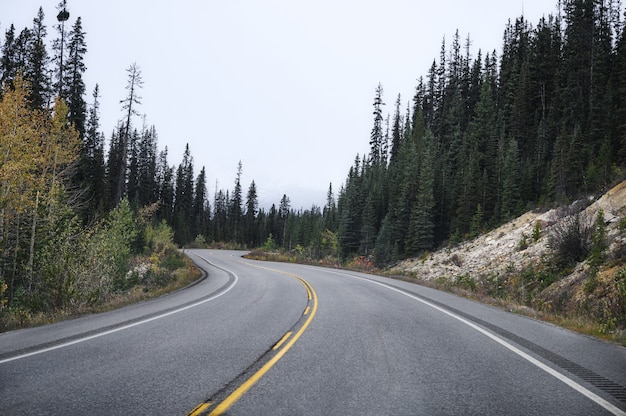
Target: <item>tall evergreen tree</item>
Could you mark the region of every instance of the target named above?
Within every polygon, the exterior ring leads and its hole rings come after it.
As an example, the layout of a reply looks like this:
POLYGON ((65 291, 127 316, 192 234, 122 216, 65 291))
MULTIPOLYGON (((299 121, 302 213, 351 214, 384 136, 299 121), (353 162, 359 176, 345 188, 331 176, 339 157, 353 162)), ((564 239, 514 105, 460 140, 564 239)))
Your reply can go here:
POLYGON ((175 193, 174 172, 174 168, 168 164, 168 149, 167 146, 160 152, 158 158, 156 174, 158 187, 158 200, 160 201, 159 212, 159 218, 166 221, 170 224, 173 224, 173 216, 175 193))
POLYGON ((54 94, 67 101, 68 94, 67 89, 67 85, 65 82, 65 73, 64 75, 66 61, 68 34, 65 28, 65 23, 69 18, 71 14, 67 11, 66 0, 62 0, 57 6, 58 13, 57 18, 58 23, 55 27, 59 37, 53 41, 53 46, 54 56, 53 61, 56 61, 56 80, 54 83, 54 94))
POLYGON ((408 231, 406 246, 406 255, 416 255, 425 251, 430 250, 434 247, 434 210, 435 206, 434 191, 434 167, 435 159, 432 133, 426 135, 423 151, 420 156, 419 182, 418 183, 416 200, 411 210, 408 231))
POLYGON ((370 155, 372 164, 377 165, 384 162, 383 157, 384 148, 386 145, 384 141, 383 121, 382 106, 386 104, 383 101, 383 89, 381 84, 379 83, 377 87, 373 105, 374 109, 373 113, 374 117, 374 123, 370 138, 370 155))
POLYGON ((154 203, 158 200, 157 165, 157 134, 155 126, 148 128, 144 126, 143 130, 138 138, 136 142, 137 168, 136 184, 137 188, 135 199, 141 207, 154 203))
POLYGON ((99 87, 96 83, 93 94, 93 103, 89 111, 86 131, 82 143, 81 157, 78 172, 78 179, 81 184, 80 186, 85 189, 87 202, 87 209, 83 216, 85 218, 91 217, 99 210, 103 210, 103 200, 105 197, 105 172, 104 149, 104 137, 100 130, 100 118, 99 87))
POLYGON ((193 240, 192 230, 193 222, 194 183, 193 160, 188 143, 184 152, 182 161, 179 165, 176 172, 176 184, 174 206, 174 239, 178 244, 183 245, 193 240))
POLYGON ((25 74, 26 78, 30 85, 30 90, 29 99, 32 107, 36 109, 46 108, 50 105, 51 83, 48 73, 49 56, 46 48, 45 41, 47 30, 43 22, 45 16, 42 8, 40 7, 37 15, 33 21, 32 37, 28 47, 28 51, 25 74))
POLYGON ((122 138, 124 131, 119 123, 117 128, 113 131, 109 143, 109 148, 106 167, 106 182, 107 188, 106 209, 109 210, 115 208, 123 196, 126 195, 126 186, 127 170, 125 160, 127 156, 128 150, 126 145, 122 138))
POLYGON ((510 219, 512 215, 517 215, 520 209, 521 197, 519 181, 520 181, 520 170, 518 146, 516 141, 512 138, 504 147, 504 160, 502 172, 502 203, 501 210, 502 220, 506 220, 510 219))
POLYGON ((257 216, 258 212, 258 198, 256 185, 254 179, 250 185, 247 193, 246 200, 245 225, 245 244, 249 247, 255 247, 260 243, 258 236, 257 216))
POLYGON ((122 109, 125 113, 125 119, 119 129, 118 146, 119 160, 118 167, 119 171, 115 173, 118 181, 115 187, 115 193, 112 194, 114 207, 117 205, 125 194, 128 164, 128 156, 130 151, 132 126, 132 117, 140 114, 136 107, 141 104, 141 98, 139 95, 139 89, 143 87, 143 82, 140 69, 134 62, 127 70, 128 76, 128 80, 126 88, 128 91, 128 96, 120 102, 123 104, 122 109))
POLYGON ((326 203, 323 210, 324 228, 332 231, 337 229, 337 208, 333 191, 332 183, 330 183, 327 193, 326 203))
POLYGON ((85 133, 85 126, 87 111, 87 107, 84 98, 86 88, 83 79, 83 75, 86 71, 86 67, 84 63, 84 58, 87 51, 85 40, 85 34, 82 29, 81 17, 78 17, 69 34, 69 39, 67 47, 68 56, 65 62, 63 88, 66 89, 64 99, 66 100, 69 110, 69 119, 81 136, 82 138, 85 133))
POLYGON ((218 241, 230 241, 230 236, 228 224, 228 211, 229 195, 222 190, 216 190, 214 198, 214 209, 212 225, 212 232, 213 240, 218 241))
POLYGON ((241 242, 242 237, 243 215, 243 194, 241 182, 242 170, 242 164, 240 160, 237 167, 237 172, 235 181, 235 185, 229 203, 228 215, 233 241, 237 242, 241 242))
POLYGON ((0 99, 6 87, 11 88, 13 87, 13 81, 17 75, 20 65, 17 59, 17 49, 15 33, 15 28, 12 23, 10 27, 5 34, 5 40, 1 48, 2 56, 0 59, 0 99))
POLYGON ((396 159, 400 148, 400 144, 402 132, 402 122, 400 112, 401 99, 401 95, 398 94, 395 105, 391 138, 391 142, 390 163, 396 159))
POLYGON ((339 243, 341 255, 346 258, 357 253, 361 242, 362 217, 364 201, 363 196, 361 169, 361 160, 357 154, 354 164, 350 169, 343 193, 340 194, 338 207, 339 221, 339 243))
POLYGON ((195 184, 195 191, 193 205, 193 235, 198 236, 196 235, 207 236, 208 234, 209 218, 209 210, 207 198, 206 173, 204 165, 197 177, 195 184))
POLYGON ((291 241, 287 240, 287 236, 288 222, 290 218, 290 200, 285 193, 281 199, 279 208, 278 213, 278 220, 280 224, 281 230, 281 234, 280 243, 284 249, 291 249, 291 241))

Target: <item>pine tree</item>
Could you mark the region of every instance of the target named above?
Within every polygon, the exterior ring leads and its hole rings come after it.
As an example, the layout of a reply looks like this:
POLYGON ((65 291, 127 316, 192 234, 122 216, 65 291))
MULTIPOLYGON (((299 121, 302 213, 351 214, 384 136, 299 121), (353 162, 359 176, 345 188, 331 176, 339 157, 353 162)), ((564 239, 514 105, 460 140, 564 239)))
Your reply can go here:
POLYGON ((520 170, 518 146, 516 141, 513 139, 508 142, 504 148, 504 159, 502 177, 502 194, 501 219, 506 221, 519 212, 521 201, 521 196, 519 183, 520 179, 520 170))
POLYGON ((136 190, 135 195, 129 195, 130 199, 136 201, 139 206, 146 206, 158 201, 157 164, 157 134, 155 126, 148 128, 144 127, 142 131, 134 142, 134 149, 133 153, 136 158, 136 190))
POLYGON ((327 194, 326 203, 323 210, 323 214, 324 228, 331 231, 336 231, 338 225, 337 222, 337 208, 333 191, 332 184, 330 182, 327 194))
POLYGON ((532 151, 528 153, 528 159, 523 162, 527 167, 525 176, 523 193, 528 201, 536 201, 545 196, 548 185, 550 159, 554 145, 554 140, 558 133, 560 121, 558 121, 559 115, 559 80, 562 69, 561 49, 562 45, 560 21, 551 16, 547 19, 542 18, 537 26, 532 42, 531 54, 529 60, 529 67, 533 69, 531 75, 535 93, 532 106, 535 110, 536 138, 532 151))
POLYGON ((167 158, 168 156, 168 149, 167 146, 160 152, 158 158, 156 174, 158 187, 158 200, 160 201, 159 214, 159 219, 167 221, 169 224, 173 224, 173 214, 175 194, 174 173, 174 167, 169 166, 167 158))
POLYGON ((130 151, 131 139, 130 132, 131 134, 132 117, 139 114, 136 107, 141 104, 141 98, 137 92, 143 86, 143 82, 140 69, 134 62, 127 70, 128 76, 128 82, 126 88, 128 91, 128 96, 120 102, 123 104, 122 109, 127 113, 124 121, 119 128, 119 133, 117 139, 117 150, 119 161, 116 167, 120 170, 114 173, 118 181, 114 188, 113 199, 113 205, 116 206, 125 194, 128 164, 128 156, 130 151))
POLYGON ((193 161, 188 144, 187 144, 184 152, 182 161, 179 165, 176 172, 176 184, 174 204, 174 229, 175 233, 174 238, 176 243, 183 245, 193 240, 194 236, 191 229, 193 219, 194 183, 193 161))
POLYGON ((402 95, 398 94, 395 105, 395 109, 393 121, 392 133, 391 138, 391 142, 390 163, 392 163, 397 157, 400 148, 400 144, 402 132, 400 109, 401 101, 401 96, 402 95))
POLYGON ((55 54, 53 61, 56 61, 57 68, 56 71, 56 80, 54 84, 55 95, 56 95, 67 101, 68 93, 67 88, 67 84, 65 84, 65 77, 64 73, 65 69, 65 59, 68 52, 66 47, 67 43, 67 32, 65 29, 65 23, 69 18, 70 14, 67 10, 66 5, 66 0, 62 0, 57 6, 58 13, 57 18, 58 24, 54 26, 59 34, 59 37, 53 41, 53 50, 55 54))
POLYGON ((467 140, 467 145, 475 149, 475 159, 477 176, 484 172, 485 180, 479 180, 475 177, 476 183, 468 184, 473 187, 467 191, 472 192, 476 198, 469 210, 474 211, 477 204, 481 204, 486 218, 491 218, 494 214, 498 200, 497 190, 498 162, 497 151, 498 147, 497 134, 497 113, 490 82, 483 82, 481 86, 478 101, 475 106, 474 116, 468 127, 467 140))
POLYGON ((245 242, 248 247, 255 247, 260 243, 258 236, 257 216, 258 212, 258 198, 256 185, 254 179, 250 184, 246 198, 245 227, 245 242))
POLYGON ((416 200, 411 211, 410 216, 406 247, 406 255, 416 255, 425 251, 430 250, 434 247, 434 210, 435 206, 434 191, 434 167, 435 159, 432 134, 429 133, 425 138, 425 145, 421 155, 418 186, 416 200))
POLYGON ((47 34, 46 28, 43 22, 45 14, 40 6, 37 16, 33 21, 32 37, 29 43, 25 74, 30 86, 29 100, 33 108, 45 108, 49 106, 50 102, 51 85, 47 67, 49 62, 49 58, 45 43, 45 38, 47 34))
MULTIPOLYGON (((223 189, 215 192, 214 201, 214 209, 212 225, 213 231, 213 241, 230 241, 230 235, 228 224, 228 207, 229 197, 228 192, 224 193, 223 189)), ((217 190, 217 183, 216 188, 217 190)))
POLYGON ((383 122, 382 107, 385 103, 383 101, 383 89, 381 84, 379 83, 376 89, 376 93, 373 104, 374 108, 373 114, 374 116, 374 123, 370 138, 370 157, 373 165, 377 165, 383 163, 383 153, 385 144, 384 141, 384 136, 382 122, 383 122))
POLYGON ((193 216, 194 220, 193 225, 193 234, 196 236, 200 235, 204 237, 208 236, 209 216, 209 209, 207 201, 206 172, 204 165, 197 177, 195 184, 195 191, 193 203, 193 216))
POLYGON ((281 230, 281 238, 280 243, 284 249, 291 249, 291 241, 287 241, 287 235, 288 223, 290 216, 290 200, 285 193, 281 199, 279 208, 278 213, 278 220, 280 224, 281 230))
POLYGON ((121 200, 121 196, 126 195, 126 189, 127 168, 125 162, 128 150, 122 138, 124 133, 122 127, 118 124, 117 128, 112 132, 110 140, 106 166, 106 185, 107 187, 106 210, 114 209, 121 200))
POLYGON ((81 157, 77 178, 80 183, 81 188, 85 189, 87 203, 83 218, 86 219, 93 216, 98 210, 103 208, 103 200, 105 197, 105 173, 104 150, 104 136, 100 131, 99 110, 100 106, 99 99, 99 87, 96 83, 93 93, 93 103, 89 111, 86 131, 82 143, 81 157))
POLYGON ((339 224, 339 244, 342 257, 346 258, 357 253, 361 242, 362 217, 364 205, 362 182, 361 160, 357 154, 354 164, 349 170, 348 177, 343 192, 340 194, 338 206, 339 224))
POLYGON ((19 63, 17 60, 17 49, 15 34, 15 28, 13 24, 11 24, 10 28, 6 31, 4 44, 2 46, 2 56, 0 60, 0 98, 6 88, 13 88, 13 82, 20 68, 19 63))
POLYGON ((232 238, 234 242, 241 242, 242 237, 243 215, 243 194, 241 182, 242 170, 242 164, 240 160, 237 167, 237 172, 235 181, 235 185, 229 204, 228 214, 230 229, 231 234, 232 232, 232 238))
POLYGON ((129 155, 129 159, 127 173, 128 173, 126 181, 126 193, 125 195, 131 204, 136 208, 139 206, 139 146, 138 144, 140 139, 138 131, 135 128, 130 135, 129 155))
POLYGON ((64 79, 61 88, 66 89, 63 97, 66 101, 69 109, 69 118, 71 122, 82 137, 84 136, 87 108, 84 98, 86 88, 83 79, 83 75, 86 70, 84 59, 86 52, 85 34, 82 29, 81 19, 79 16, 69 34, 69 41, 67 47, 68 55, 63 74, 64 79))

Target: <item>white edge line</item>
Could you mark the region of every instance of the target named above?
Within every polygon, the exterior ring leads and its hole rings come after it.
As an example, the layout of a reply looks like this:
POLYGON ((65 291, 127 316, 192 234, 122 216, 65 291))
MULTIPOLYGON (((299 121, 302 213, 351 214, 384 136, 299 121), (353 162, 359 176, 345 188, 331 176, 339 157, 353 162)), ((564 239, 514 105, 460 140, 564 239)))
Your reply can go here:
MULTIPOLYGON (((225 290, 216 295, 178 309, 174 310, 133 323, 125 325, 89 336, 66 342, 39 350, 30 352, 0 360, 0 364, 2 364, 40 354, 69 346, 87 341, 114 333, 153 321, 193 308, 210 301, 217 299, 231 290, 238 283, 238 276, 232 271, 219 267, 220 268, 232 274, 235 278, 229 287, 225 290)), ((216 266, 205 258, 196 254, 195 255, 201 258, 211 265, 216 266)))
POLYGON ((366 281, 399 293, 418 301, 447 315, 465 324, 493 340, 539 368, 549 374, 561 381, 575 390, 604 408, 608 411, 617 416, 626 416, 626 413, 614 405, 558 371, 550 367, 521 350, 499 337, 466 319, 432 303, 404 291, 382 283, 372 280, 354 275, 344 273, 332 272, 332 273, 350 277, 366 281))

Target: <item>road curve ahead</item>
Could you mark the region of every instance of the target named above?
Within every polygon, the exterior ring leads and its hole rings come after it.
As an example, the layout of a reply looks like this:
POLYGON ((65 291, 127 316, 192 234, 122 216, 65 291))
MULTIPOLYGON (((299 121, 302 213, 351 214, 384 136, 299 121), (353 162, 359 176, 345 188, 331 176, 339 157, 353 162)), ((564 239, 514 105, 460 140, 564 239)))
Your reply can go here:
POLYGON ((209 276, 190 288, 147 302, 111 312, 42 327, 0 334, 0 415, 47 414, 148 415, 548 415, 626 415, 626 349, 419 285, 359 273, 291 264, 256 262, 241 258, 241 252, 190 249, 187 253, 209 276))

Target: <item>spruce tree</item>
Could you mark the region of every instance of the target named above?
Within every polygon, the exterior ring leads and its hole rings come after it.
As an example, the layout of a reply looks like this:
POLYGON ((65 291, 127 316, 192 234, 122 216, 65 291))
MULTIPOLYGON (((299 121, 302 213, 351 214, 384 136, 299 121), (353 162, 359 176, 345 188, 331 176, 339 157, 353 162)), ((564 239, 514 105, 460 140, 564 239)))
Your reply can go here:
POLYGON ((241 182, 242 170, 242 164, 240 160, 238 163, 234 189, 229 202, 229 208, 228 212, 230 231, 232 234, 232 238, 234 242, 240 243, 242 238, 243 214, 243 194, 241 182))
POLYGON ((357 154, 354 164, 350 169, 343 193, 340 194, 338 207, 339 221, 339 244, 342 257, 346 258, 353 255, 357 254, 361 241, 362 217, 364 206, 364 191, 362 188, 362 181, 361 160, 357 154))
POLYGON ((184 151, 183 158, 176 171, 176 184, 174 204, 174 236, 176 243, 183 245, 192 241, 195 236, 192 235, 193 217, 194 185, 193 158, 190 152, 189 145, 187 144, 184 151))
POLYGON ((87 202, 87 206, 84 218, 92 217, 97 211, 103 209, 103 200, 105 197, 105 172, 104 149, 104 137, 100 130, 99 111, 100 107, 99 98, 99 87, 96 83, 93 93, 93 103, 89 111, 89 116, 87 120, 86 132, 82 141, 82 147, 80 163, 78 171, 78 176, 81 183, 81 188, 85 189, 87 202))
POLYGON ((383 89, 381 84, 379 83, 377 87, 373 105, 374 109, 373 113, 374 117, 374 124, 371 132, 370 141, 370 155, 372 164, 377 165, 383 163, 383 152, 385 144, 384 140, 382 107, 385 103, 383 101, 383 89))
POLYGON ((171 226, 173 223, 173 214, 175 194, 174 173, 174 168, 168 164, 168 149, 167 146, 159 153, 158 157, 156 173, 158 189, 158 199, 160 203, 158 214, 159 219, 167 221, 171 226))
POLYGON ((51 83, 48 73, 49 56, 45 44, 45 38, 48 33, 43 21, 45 16, 40 6, 38 13, 33 22, 32 36, 28 45, 28 51, 26 65, 26 78, 30 85, 30 91, 29 98, 32 108, 38 109, 50 107, 51 83))
POLYGON ((327 193, 326 203, 323 210, 323 216, 324 228, 332 231, 336 231, 338 225, 337 222, 337 208, 333 191, 332 183, 330 183, 327 193))
POLYGON ((198 236, 199 235, 205 237, 208 235, 209 218, 209 212, 207 199, 206 172, 204 165, 197 177, 195 184, 195 191, 193 203, 193 235, 198 236))
POLYGON ((228 224, 228 196, 222 189, 215 192, 214 201, 214 209, 212 225, 212 237, 214 241, 230 241, 230 236, 228 224))
POLYGON ((247 193, 246 200, 245 223, 245 234, 246 238, 245 242, 248 247, 256 247, 260 242, 258 238, 257 213, 258 215, 258 200, 257 189, 254 179, 250 185, 247 193))
POLYGON ((118 124, 117 128, 113 131, 109 143, 109 148, 106 167, 106 184, 107 188, 106 211, 111 210, 117 206, 123 195, 126 195, 126 183, 127 171, 125 161, 127 152, 127 148, 122 139, 124 133, 122 127, 118 124))
POLYGON ((65 28, 65 22, 69 19, 70 15, 66 7, 66 0, 62 0, 57 6, 58 13, 57 18, 58 23, 55 27, 58 33, 58 38, 54 39, 52 47, 55 55, 52 61, 55 61, 56 69, 56 79, 54 83, 54 94, 67 101, 68 93, 65 76, 66 54, 68 54, 67 46, 68 38, 68 34, 65 28))
POLYGON ((67 48, 68 57, 64 64, 63 85, 66 95, 62 97, 66 100, 69 110, 69 119, 81 136, 82 138, 85 133, 85 126, 87 111, 87 107, 84 98, 86 88, 83 78, 86 68, 84 62, 84 58, 87 51, 85 40, 85 34, 82 29, 81 19, 79 16, 69 34, 69 38, 67 48))
POLYGON ((288 223, 290 216, 290 200, 285 193, 280 201, 278 213, 278 221, 280 225, 280 229, 281 235, 279 242, 284 249, 291 249, 291 241, 287 239, 287 235, 288 223))
POLYGON ((0 59, 0 98, 6 88, 13 88, 13 81, 17 75, 19 68, 19 64, 17 61, 17 49, 15 34, 15 28, 12 23, 10 27, 5 34, 5 40, 1 48, 2 56, 0 59))
POLYGON ((406 246, 406 254, 410 256, 419 254, 425 251, 430 250, 434 247, 434 210, 435 206, 434 191, 434 168, 435 158, 432 133, 429 133, 425 138, 425 144, 421 156, 416 200, 411 210, 408 231, 406 246))
POLYGON ((122 109, 126 114, 125 119, 120 125, 118 137, 117 136, 119 151, 119 161, 118 166, 119 172, 114 173, 118 181, 114 189, 113 200, 114 207, 120 202, 126 191, 126 174, 128 167, 128 158, 131 147, 132 117, 140 114, 136 107, 141 104, 141 98, 139 95, 139 89, 143 87, 143 82, 140 69, 134 62, 127 70, 128 76, 128 80, 126 88, 128 91, 128 96, 120 102, 123 104, 122 109))
POLYGON ((500 209, 501 213, 501 220, 506 221, 519 213, 521 202, 520 183, 520 165, 518 147, 517 143, 514 139, 510 139, 504 147, 504 160, 502 172, 502 204, 500 209))

